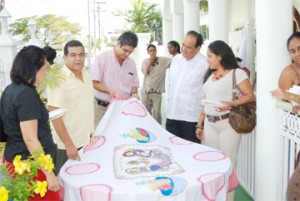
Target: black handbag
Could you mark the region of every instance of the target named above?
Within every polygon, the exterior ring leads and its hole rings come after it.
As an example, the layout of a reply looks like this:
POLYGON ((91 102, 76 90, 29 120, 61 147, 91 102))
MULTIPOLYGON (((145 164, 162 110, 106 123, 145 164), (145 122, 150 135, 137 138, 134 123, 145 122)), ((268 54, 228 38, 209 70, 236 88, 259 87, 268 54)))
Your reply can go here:
MULTIPOLYGON (((231 107, 229 115, 229 123, 234 130, 238 133, 248 133, 252 132, 256 125, 256 101, 252 101, 247 103, 232 107, 231 107)), ((233 100, 239 99, 238 94, 238 90, 236 82, 236 75, 235 70, 234 68, 233 75, 233 79, 232 77, 233 83, 233 93, 232 91, 233 100)))

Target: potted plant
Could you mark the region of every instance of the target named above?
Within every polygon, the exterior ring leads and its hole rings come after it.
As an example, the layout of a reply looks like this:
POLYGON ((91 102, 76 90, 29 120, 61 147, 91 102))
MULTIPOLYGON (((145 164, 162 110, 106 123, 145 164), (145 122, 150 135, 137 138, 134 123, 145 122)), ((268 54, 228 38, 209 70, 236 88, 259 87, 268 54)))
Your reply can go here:
POLYGON ((28 197, 35 195, 33 194, 38 194, 42 197, 44 197, 47 191, 47 181, 38 181, 34 179, 37 175, 38 170, 42 168, 48 171, 52 171, 54 167, 53 160, 49 154, 45 155, 42 150, 39 150, 25 160, 21 160, 21 156, 19 155, 16 156, 13 161, 13 166, 7 163, 3 163, 0 165, 1 169, 2 177, 2 182, 0 182, 0 201, 23 201, 28 200, 28 197))

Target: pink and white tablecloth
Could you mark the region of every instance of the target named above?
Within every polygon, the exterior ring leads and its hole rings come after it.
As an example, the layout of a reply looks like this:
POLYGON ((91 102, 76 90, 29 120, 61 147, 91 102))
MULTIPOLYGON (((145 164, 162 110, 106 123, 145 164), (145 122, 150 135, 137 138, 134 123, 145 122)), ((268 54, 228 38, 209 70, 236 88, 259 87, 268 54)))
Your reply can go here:
POLYGON ((233 189, 239 184, 235 173, 232 168, 230 160, 224 153, 206 146, 190 142, 177 137, 169 133, 154 120, 138 99, 130 99, 128 100, 116 100, 112 102, 106 114, 96 129, 95 134, 94 141, 80 150, 81 161, 76 161, 68 160, 61 170, 59 176, 62 190, 61 193, 65 201, 172 201, 226 200, 227 191, 233 189))

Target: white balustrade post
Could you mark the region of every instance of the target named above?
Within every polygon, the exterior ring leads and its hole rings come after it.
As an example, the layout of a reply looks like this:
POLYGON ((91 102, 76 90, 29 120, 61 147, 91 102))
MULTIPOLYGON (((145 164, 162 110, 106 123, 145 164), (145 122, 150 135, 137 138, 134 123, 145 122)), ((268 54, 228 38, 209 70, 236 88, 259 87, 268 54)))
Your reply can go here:
POLYGON ((4 8, 2 9, 0 13, 0 18, 2 30, 2 32, 0 36, 0 60, 3 66, 3 70, 4 76, 1 76, 0 79, 5 79, 0 81, 2 82, 0 83, 4 83, 5 86, 1 86, 1 87, 5 87, 6 86, 11 82, 10 79, 10 72, 13 60, 17 52, 17 44, 15 40, 11 37, 8 31, 8 27, 10 19, 10 15, 8 11, 4 8))
POLYGON ((40 47, 42 47, 42 44, 41 43, 36 36, 36 21, 32 18, 30 19, 29 20, 27 24, 28 27, 31 35, 31 37, 29 41, 26 45, 28 46, 30 45, 34 45, 40 47))

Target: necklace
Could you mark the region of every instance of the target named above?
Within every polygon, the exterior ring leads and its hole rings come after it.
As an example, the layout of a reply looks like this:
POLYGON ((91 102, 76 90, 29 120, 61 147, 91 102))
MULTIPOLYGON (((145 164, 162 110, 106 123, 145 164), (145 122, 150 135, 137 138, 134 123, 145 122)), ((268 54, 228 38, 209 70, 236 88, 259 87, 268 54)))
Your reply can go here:
POLYGON ((218 74, 217 71, 213 73, 212 79, 214 80, 218 80, 221 79, 226 71, 225 69, 223 72, 218 74))

